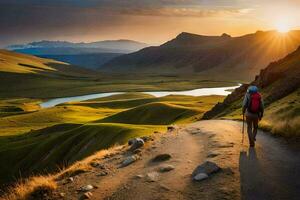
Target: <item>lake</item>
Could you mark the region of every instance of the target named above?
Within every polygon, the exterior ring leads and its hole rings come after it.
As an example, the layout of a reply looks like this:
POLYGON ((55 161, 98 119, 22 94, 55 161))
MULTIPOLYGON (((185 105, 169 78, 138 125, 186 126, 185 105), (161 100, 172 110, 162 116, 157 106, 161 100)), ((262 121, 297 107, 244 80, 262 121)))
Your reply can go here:
MULTIPOLYGON (((152 95, 156 97, 161 97, 169 95, 177 95, 198 96, 219 95, 221 95, 226 96, 231 93, 231 89, 232 91, 240 86, 240 84, 236 86, 226 87, 205 88, 204 88, 182 91, 161 91, 145 92, 141 92, 152 95)), ((48 108, 56 106, 56 105, 68 102, 77 102, 94 99, 111 96, 113 95, 126 93, 124 92, 111 92, 107 93, 102 93, 85 95, 70 97, 57 98, 46 101, 39 105, 43 108, 48 108)))

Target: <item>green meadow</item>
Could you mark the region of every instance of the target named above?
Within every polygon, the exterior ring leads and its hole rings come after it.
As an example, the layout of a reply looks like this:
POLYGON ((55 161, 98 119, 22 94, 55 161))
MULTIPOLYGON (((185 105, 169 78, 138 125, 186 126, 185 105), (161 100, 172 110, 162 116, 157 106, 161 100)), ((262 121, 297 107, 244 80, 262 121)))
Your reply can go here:
POLYGON ((199 120, 205 112, 218 102, 220 102, 225 98, 222 96, 205 96, 201 97, 183 96, 172 95, 158 98, 147 94, 135 92, 131 92, 82 102, 73 102, 67 103, 50 108, 41 109, 38 105, 41 101, 27 98, 20 99, 0 100, 0 124, 1 128, 0 139, 0 157, 1 161, 0 170, 1 183, 7 183, 21 177, 26 177, 32 174, 41 173, 52 172, 69 165, 90 155, 101 149, 105 149, 117 144, 125 144, 130 138, 154 134, 156 132, 165 132, 168 125, 175 124, 181 124, 199 120))

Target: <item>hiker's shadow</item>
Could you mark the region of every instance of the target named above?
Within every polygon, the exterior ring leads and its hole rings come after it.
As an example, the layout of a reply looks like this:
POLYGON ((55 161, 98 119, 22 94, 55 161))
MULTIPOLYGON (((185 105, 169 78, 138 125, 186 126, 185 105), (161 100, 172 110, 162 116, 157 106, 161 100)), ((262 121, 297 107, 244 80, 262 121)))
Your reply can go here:
POLYGON ((250 147, 248 150, 248 155, 246 151, 244 151, 240 152, 239 168, 240 172, 240 179, 242 200, 250 200, 269 199, 269 196, 267 191, 265 190, 264 185, 264 181, 265 181, 261 173, 261 169, 258 157, 257 158, 257 153, 255 148, 250 147))

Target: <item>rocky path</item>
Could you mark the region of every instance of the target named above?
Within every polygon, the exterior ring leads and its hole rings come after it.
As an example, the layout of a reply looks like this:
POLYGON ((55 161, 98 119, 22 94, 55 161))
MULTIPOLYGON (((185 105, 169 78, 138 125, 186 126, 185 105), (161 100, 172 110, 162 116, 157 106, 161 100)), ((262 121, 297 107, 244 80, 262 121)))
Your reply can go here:
POLYGON ((299 176, 299 158, 292 152, 286 152, 285 146, 272 137, 259 133, 257 149, 248 150, 246 144, 241 146, 241 123, 230 121, 212 120, 197 122, 170 132, 156 134, 153 140, 149 141, 134 154, 128 152, 126 147, 114 154, 94 160, 91 164, 93 168, 87 172, 72 177, 72 180, 64 179, 58 182, 59 186, 57 193, 57 199, 81 199, 86 198, 111 200, 143 200, 176 199, 273 199, 296 199, 299 186, 298 179, 288 179, 284 174, 299 176), (195 168, 206 161, 210 161, 217 164, 221 169, 204 180, 194 181, 191 175, 195 168), (128 166, 121 167, 123 161, 129 158, 133 159, 128 166), (154 157, 159 156, 158 161, 154 162, 154 157), (287 159, 283 154, 290 154, 287 159), (81 188, 84 186, 92 186, 87 188, 81 188), (281 188, 280 183, 285 183, 281 188), (271 190, 277 190, 270 194, 271 190))

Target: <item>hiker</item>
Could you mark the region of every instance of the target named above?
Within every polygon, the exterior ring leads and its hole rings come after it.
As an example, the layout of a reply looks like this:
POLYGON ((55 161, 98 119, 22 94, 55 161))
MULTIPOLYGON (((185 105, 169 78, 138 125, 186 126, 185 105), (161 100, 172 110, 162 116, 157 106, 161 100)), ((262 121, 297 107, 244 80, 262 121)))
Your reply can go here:
POLYGON ((255 145, 256 137, 258 128, 258 124, 261 119, 262 119, 264 112, 264 105, 262 97, 258 91, 258 88, 255 86, 250 86, 248 89, 243 101, 243 113, 246 117, 247 126, 247 130, 250 146, 250 147, 254 147, 255 145))

